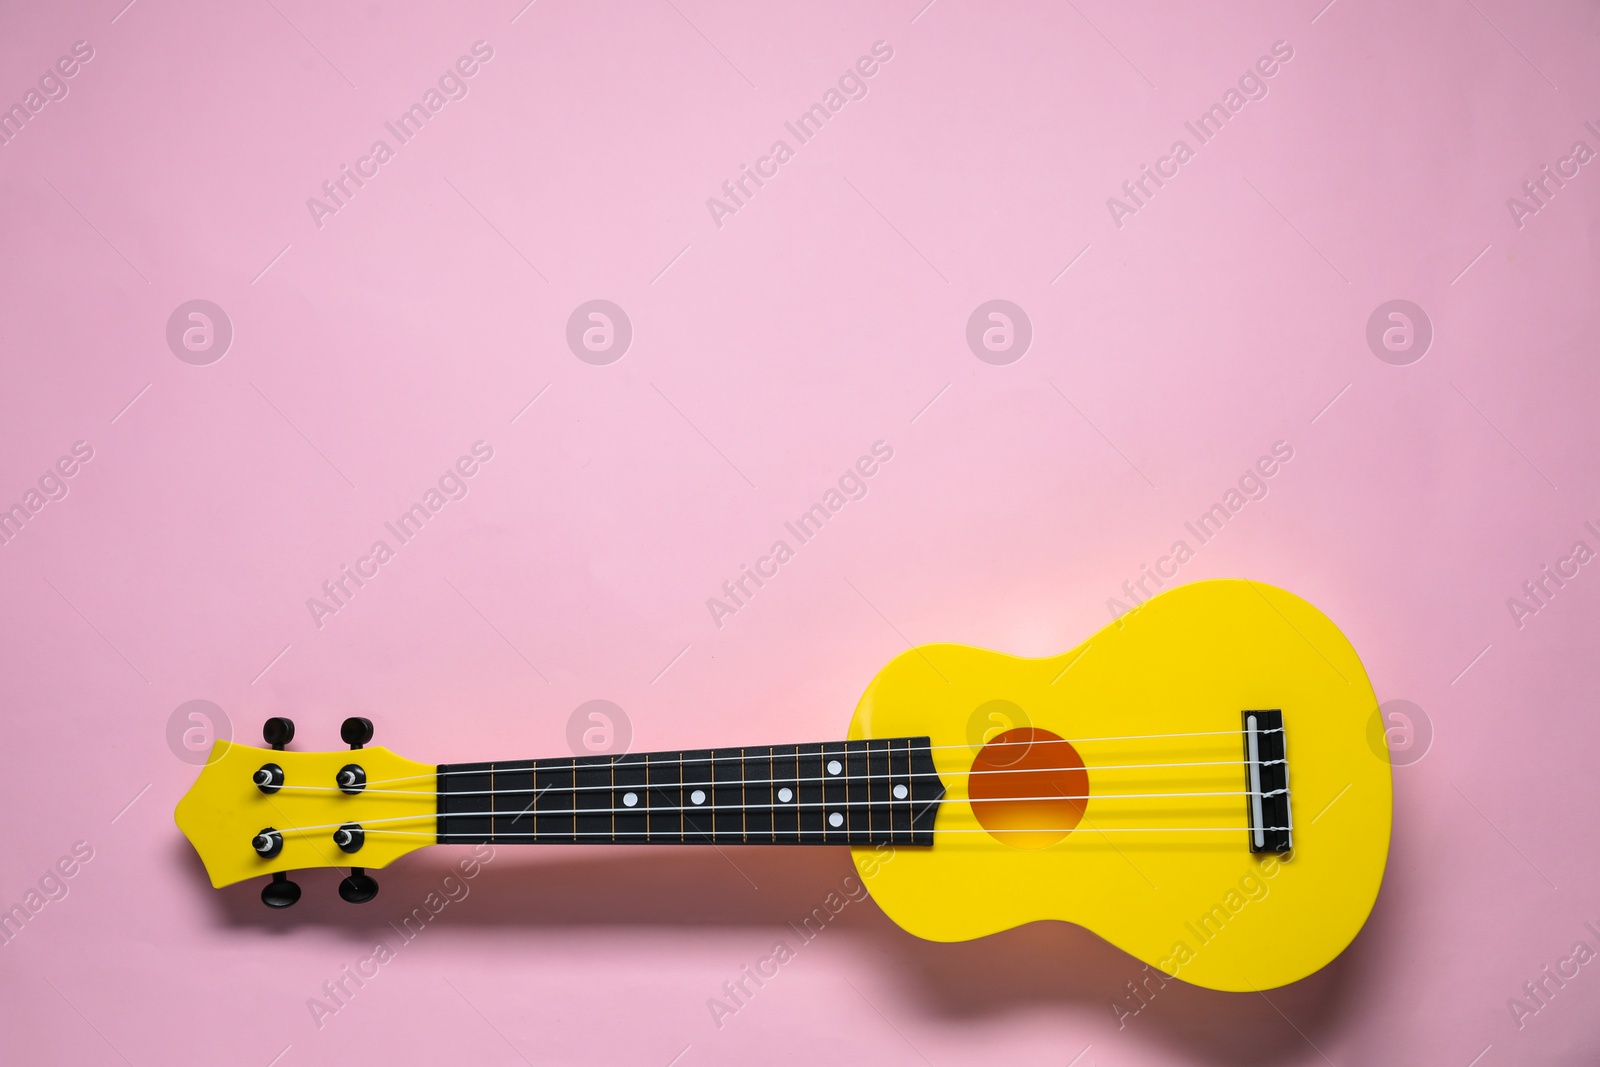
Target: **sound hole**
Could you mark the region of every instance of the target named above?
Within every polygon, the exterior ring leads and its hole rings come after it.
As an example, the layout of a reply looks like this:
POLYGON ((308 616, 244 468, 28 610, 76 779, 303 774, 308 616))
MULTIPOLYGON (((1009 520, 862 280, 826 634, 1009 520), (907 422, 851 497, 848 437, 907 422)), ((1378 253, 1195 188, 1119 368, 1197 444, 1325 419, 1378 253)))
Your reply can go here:
POLYGON ((1069 742, 1048 731, 1028 726, 1005 731, 991 739, 977 754, 969 780, 969 802, 980 825, 1003 844, 1026 849, 1041 849, 1061 840, 1079 824, 1087 804, 1088 776, 1080 756, 1069 742))

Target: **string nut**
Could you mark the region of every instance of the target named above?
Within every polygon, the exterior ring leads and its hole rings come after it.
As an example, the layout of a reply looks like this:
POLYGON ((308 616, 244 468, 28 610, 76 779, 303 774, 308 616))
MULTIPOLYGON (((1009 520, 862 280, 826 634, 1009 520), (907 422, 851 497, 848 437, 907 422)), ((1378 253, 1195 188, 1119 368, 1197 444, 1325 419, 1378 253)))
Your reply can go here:
POLYGON ((271 717, 264 722, 263 729, 263 736, 268 745, 275 750, 283 750, 287 744, 293 740, 295 733, 294 723, 290 719, 282 717, 271 717))
POLYGON ((261 890, 261 901, 270 908, 277 909, 287 908, 297 902, 301 896, 301 890, 297 883, 289 880, 283 871, 273 873, 271 880, 261 890))
POLYGON ((343 721, 340 732, 342 740, 349 745, 351 749, 360 749, 372 740, 374 729, 371 720, 363 717, 349 717, 343 721))
POLYGON ((280 766, 274 763, 267 763, 255 772, 253 779, 254 783, 261 792, 268 795, 278 792, 283 786, 285 779, 284 771, 280 766))
POLYGON ((364 844, 364 831, 359 824, 349 823, 337 829, 333 836, 335 844, 345 853, 354 853, 360 850, 364 844))
POLYGON ((350 795, 359 794, 367 785, 367 776, 364 768, 359 765, 349 764, 341 768, 336 777, 337 784, 341 791, 350 795))
POLYGON ((339 885, 339 893, 342 899, 350 903, 365 903, 377 896, 378 886, 375 880, 364 872, 364 868, 352 868, 350 876, 342 879, 339 885))
POLYGON ((272 859, 281 853, 283 846, 283 839, 280 832, 270 826, 261 830, 252 840, 252 846, 260 857, 264 859, 272 859))

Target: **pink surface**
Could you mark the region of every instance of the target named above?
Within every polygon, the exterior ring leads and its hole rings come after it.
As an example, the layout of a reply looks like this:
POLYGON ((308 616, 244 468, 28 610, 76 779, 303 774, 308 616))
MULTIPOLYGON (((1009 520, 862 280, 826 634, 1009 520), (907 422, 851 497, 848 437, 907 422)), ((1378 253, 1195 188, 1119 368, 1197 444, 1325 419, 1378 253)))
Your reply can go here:
POLYGON ((212 4, 13 4, 0 18, 0 103, 19 102, 82 40, 93 56, 45 85, 0 152, 5 388, 0 391, 0 503, 40 506, 0 550, 7 741, 0 749, 0 907, 53 896, 0 949, 0 1026, 8 1063, 697 1063, 1586 1064, 1600 1060, 1600 963, 1583 966, 1540 1004, 1523 987, 1600 937, 1593 649, 1600 634, 1600 581, 1585 564, 1541 605, 1522 590, 1600 528, 1595 408, 1600 166, 1571 156, 1576 141, 1600 151, 1596 13, 1574 2, 1119 4, 729 4, 212 4), (332 1015, 310 1007, 468 852, 433 848, 381 874, 380 898, 359 910, 337 900, 332 872, 308 872, 298 908, 268 914, 252 884, 212 891, 170 813, 196 772, 168 723, 186 701, 214 701, 246 741, 275 713, 298 721, 298 747, 334 747, 345 714, 370 715, 383 745, 428 762, 567 754, 573 710, 594 699, 621 706, 636 750, 836 738, 872 672, 909 642, 950 640, 1035 655, 1066 649, 1106 622, 1111 599, 1280 440, 1294 457, 1181 571, 1180 581, 1241 574, 1288 587, 1328 611, 1363 654, 1381 701, 1410 700, 1416 739, 1396 773, 1396 829, 1386 884, 1368 928, 1333 966, 1270 1000, 1173 986, 1118 1027, 1133 961, 1079 929, 1051 924, 955 947, 920 943, 856 903, 720 1028, 706 1005, 849 872, 842 850, 500 850, 433 924, 332 1015), (714 620, 707 604, 879 440, 894 458, 737 613, 714 620), (306 606, 480 440, 494 455, 336 614, 306 606), (619 361, 568 349, 568 316, 596 298, 625 308, 633 338, 619 361), (968 349, 968 316, 992 298, 1021 306, 1033 332, 1022 359, 968 349), (1426 355, 1368 347, 1368 317, 1391 299, 1420 305, 1434 330, 1426 355), (195 352, 168 345, 168 318, 189 300, 213 301, 232 324, 231 346, 195 352), (879 42, 892 53, 806 144, 786 129, 879 42), (1185 128, 1273 52, 1292 51, 1207 144, 1185 128), (407 144, 385 129, 444 79, 437 111, 407 144), (336 211, 307 208, 344 164, 370 175, 336 211), (758 163, 777 173, 717 212, 706 201, 758 163), (1148 164, 1170 175, 1137 205, 1121 191, 1148 164), (1533 201, 1521 188, 1547 165, 1577 172, 1533 201))

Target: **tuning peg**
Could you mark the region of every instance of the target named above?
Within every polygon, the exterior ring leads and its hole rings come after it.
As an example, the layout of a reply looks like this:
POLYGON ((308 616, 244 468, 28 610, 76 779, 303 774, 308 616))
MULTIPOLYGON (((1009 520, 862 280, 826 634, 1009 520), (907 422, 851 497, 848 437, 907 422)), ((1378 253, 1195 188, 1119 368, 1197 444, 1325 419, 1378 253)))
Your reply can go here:
POLYGON ((297 883, 289 880, 284 872, 280 871, 273 874, 270 881, 261 890, 261 899, 266 906, 276 909, 288 908, 301 898, 301 890, 297 883))
POLYGON ((348 717, 341 725, 341 738, 353 749, 360 749, 373 739, 374 728, 371 720, 363 717, 348 717))
POLYGON ((341 768, 336 777, 336 782, 341 791, 348 795, 357 795, 366 787, 367 777, 365 769, 358 764, 348 764, 341 768))
POLYGON ((254 783, 261 792, 268 795, 278 792, 282 787, 285 781, 285 776, 282 767, 274 763, 267 763, 255 772, 252 779, 254 783))
POLYGON ((295 732, 294 723, 290 719, 282 717, 273 717, 266 720, 263 726, 263 737, 270 747, 275 750, 283 750, 286 745, 293 740, 295 732))
POLYGON ((273 827, 266 827, 252 838, 252 846, 260 857, 264 859, 270 859, 275 857, 282 851, 283 845, 282 833, 273 827))
POLYGON ((372 877, 364 873, 364 868, 351 868, 351 874, 340 881, 339 890, 340 897, 349 903, 363 903, 371 900, 378 894, 378 885, 372 877))

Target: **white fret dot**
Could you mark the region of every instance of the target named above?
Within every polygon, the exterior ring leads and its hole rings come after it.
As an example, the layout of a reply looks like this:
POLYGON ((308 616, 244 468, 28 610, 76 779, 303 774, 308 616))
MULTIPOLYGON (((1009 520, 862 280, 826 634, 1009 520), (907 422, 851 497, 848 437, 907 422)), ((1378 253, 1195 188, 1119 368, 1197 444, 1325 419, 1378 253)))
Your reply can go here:
POLYGON ((844 820, 844 816, 840 812, 835 812, 830 814, 828 819, 830 826, 837 828, 843 824, 844 820))
POLYGON ((827 769, 830 774, 837 775, 841 773, 843 768, 841 762, 837 760, 831 760, 827 765, 827 769))
POLYGON ((622 799, 625 806, 630 808, 636 806, 638 802, 638 797, 636 793, 632 792, 627 792, 622 799))
POLYGON ((893 794, 896 799, 905 800, 909 793, 908 787, 904 784, 896 784, 893 788, 893 794))
POLYGON ((691 793, 690 799, 694 804, 699 805, 704 803, 706 799, 706 793, 702 790, 697 789, 691 793))
POLYGON ((790 789, 785 787, 778 790, 778 795, 779 801, 787 803, 793 799, 795 793, 790 789))

